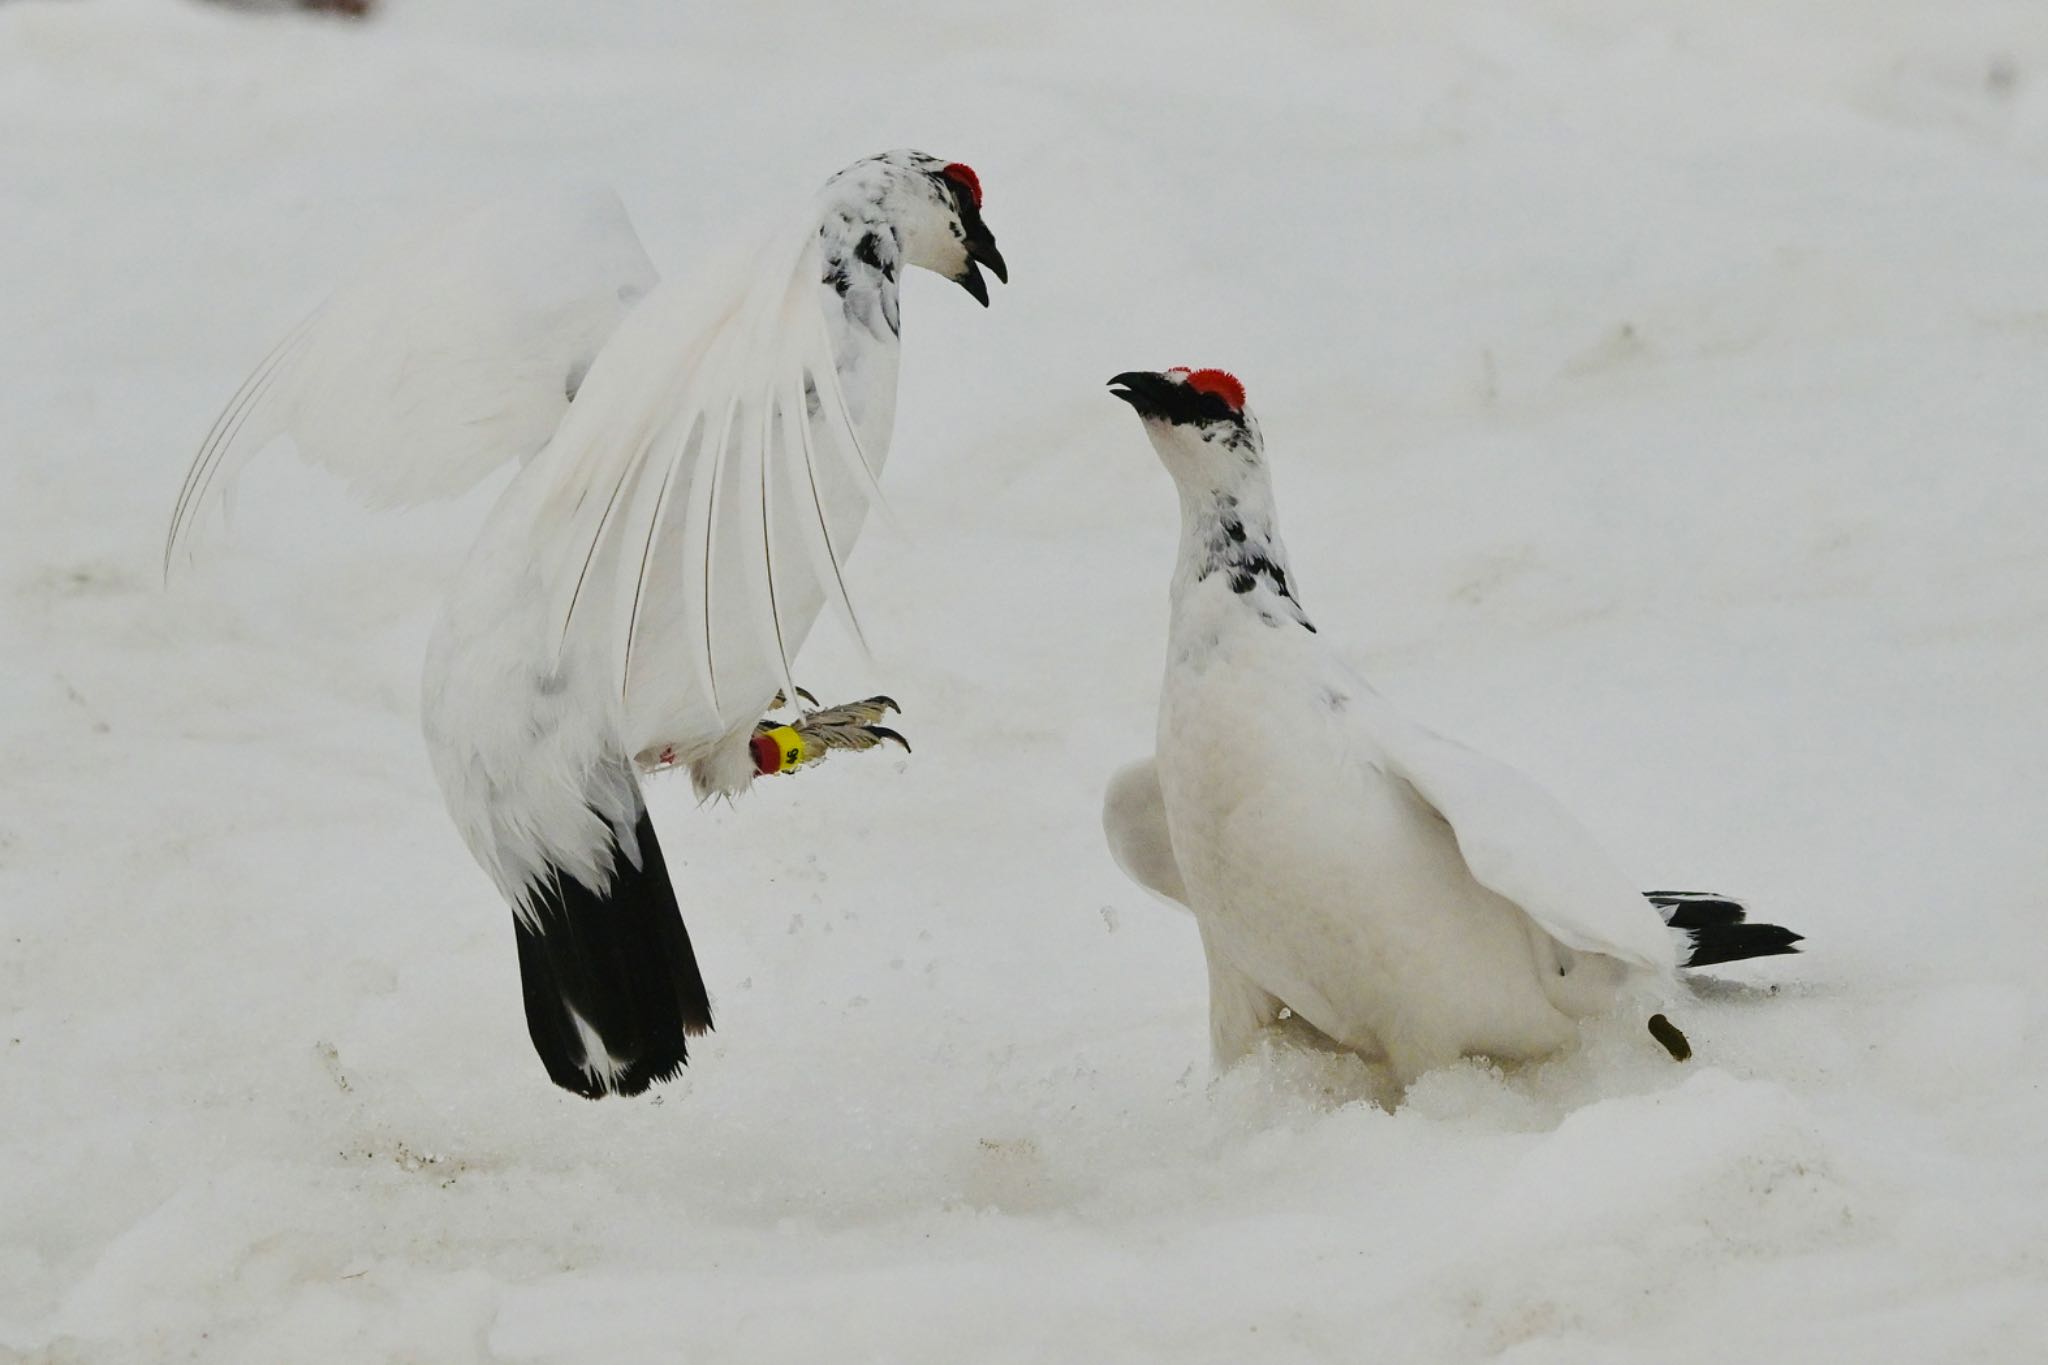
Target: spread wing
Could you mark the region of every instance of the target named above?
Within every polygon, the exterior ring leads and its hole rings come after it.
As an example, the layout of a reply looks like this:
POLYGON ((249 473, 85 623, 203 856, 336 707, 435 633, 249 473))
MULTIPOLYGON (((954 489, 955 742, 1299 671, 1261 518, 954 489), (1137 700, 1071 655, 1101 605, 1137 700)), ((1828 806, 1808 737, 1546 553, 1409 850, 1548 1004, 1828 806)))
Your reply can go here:
POLYGON ((593 188, 495 203, 468 214, 366 270, 335 293, 282 341, 240 387, 205 439, 179 493, 166 545, 166 572, 206 509, 225 500, 238 470, 277 437, 289 436, 302 458, 344 478, 353 492, 375 506, 401 505, 460 493, 507 461, 530 459, 551 437, 599 350, 638 300, 659 280, 616 194, 593 188))
POLYGON ((1515 769, 1392 714, 1376 719, 1374 734, 1396 769, 1451 826, 1461 853, 1476 880, 1522 908, 1550 935, 1575 950, 1607 954, 1665 974, 1676 968, 1674 941, 1659 914, 1610 860, 1568 810, 1534 782, 1515 769))
POLYGON ((866 433, 848 402, 826 320, 814 210, 736 270, 703 270, 657 288, 608 341, 555 438, 515 487, 524 489, 508 515, 525 516, 546 599, 549 638, 561 655, 596 661, 606 680, 626 753, 660 742, 716 737, 757 720, 770 694, 794 686, 790 664, 823 602, 832 601, 858 641, 862 635, 844 579, 844 562, 869 507, 879 501, 878 470, 890 403, 873 404, 884 416, 866 433))

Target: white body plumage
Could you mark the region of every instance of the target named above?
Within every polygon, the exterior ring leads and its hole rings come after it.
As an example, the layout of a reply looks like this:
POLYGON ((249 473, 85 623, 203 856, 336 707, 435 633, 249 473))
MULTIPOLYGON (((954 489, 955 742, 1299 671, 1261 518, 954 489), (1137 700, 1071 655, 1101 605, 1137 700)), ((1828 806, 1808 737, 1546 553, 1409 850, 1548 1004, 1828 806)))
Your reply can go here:
POLYGON ((1329 647, 1300 607, 1277 528, 1258 428, 1243 408, 1242 389, 1218 371, 1118 376, 1179 490, 1182 526, 1155 756, 1116 774, 1104 804, 1111 851, 1133 880, 1196 914, 1209 967, 1213 1053, 1223 1065, 1245 1054, 1285 1008, 1340 1046, 1386 1061, 1402 1085, 1429 1069, 1475 1053, 1512 1061, 1548 1055, 1573 1040, 1578 1019, 1611 1009, 1631 991, 1652 999, 1665 993, 1685 941, 1560 806, 1520 773, 1405 720, 1329 647))
POLYGON ((616 197, 596 191, 472 215, 348 285, 274 351, 231 402, 195 461, 174 513, 165 566, 244 462, 281 433, 372 502, 398 503, 460 491, 507 461, 521 461, 451 587, 425 663, 422 725, 448 809, 471 851, 514 909, 529 1030, 553 1080, 586 1096, 637 1092, 684 1064, 687 1035, 710 1028, 711 1008, 640 791, 636 760, 656 752, 689 767, 699 794, 739 792, 758 772, 749 741, 773 694, 793 688, 792 661, 826 601, 860 634, 842 570, 874 500, 894 418, 902 267, 930 268, 989 302, 977 262, 1006 279, 1006 268, 980 215, 980 183, 966 166, 900 150, 851 165, 740 266, 660 283, 616 197))
MULTIPOLYGON (((869 510, 868 481, 824 460, 832 436, 816 420, 810 469, 784 420, 796 401, 769 382, 695 383, 728 403, 730 440, 717 458, 718 439, 676 429, 710 414, 702 398, 688 415, 647 408, 705 362, 711 345, 693 320, 746 306, 743 297, 721 302, 687 281, 657 287, 599 351, 553 441, 517 475, 490 513, 449 594, 427 654, 421 716, 448 808, 477 858, 517 908, 553 866, 595 888, 607 879, 615 831, 630 831, 642 812, 633 759, 658 748, 689 769, 699 795, 740 793, 757 776, 748 742, 827 599, 803 544, 808 515, 828 529, 833 569, 852 552, 869 510), (617 487, 612 524, 601 536, 564 534, 617 487), (565 624, 558 597, 573 572, 589 583, 565 624), (637 434, 645 454, 627 460, 637 434), (650 490, 666 475, 665 500, 650 490)), ((820 197, 816 246, 797 244, 834 372, 856 440, 841 447, 879 478, 891 443, 899 351, 896 274, 854 264, 844 293, 824 280, 873 227, 874 183, 837 177, 820 197)), ((800 374, 816 406, 815 371, 785 360, 779 367, 800 374)))
POLYGON ((1470 1052, 1511 1059, 1549 1054, 1571 1040, 1577 1018, 1611 1007, 1633 964, 1655 974, 1671 965, 1664 926, 1647 902, 1638 902, 1662 959, 1631 964, 1619 955, 1565 949, 1518 906, 1475 878, 1445 817, 1420 795, 1381 736, 1405 723, 1309 631, 1266 625, 1250 603, 1215 575, 1176 594, 1157 739, 1157 778, 1184 884, 1197 913, 1210 963, 1213 1037, 1220 1058, 1237 1056, 1284 1003, 1321 1033, 1353 1050, 1385 1058, 1402 1081, 1470 1052))

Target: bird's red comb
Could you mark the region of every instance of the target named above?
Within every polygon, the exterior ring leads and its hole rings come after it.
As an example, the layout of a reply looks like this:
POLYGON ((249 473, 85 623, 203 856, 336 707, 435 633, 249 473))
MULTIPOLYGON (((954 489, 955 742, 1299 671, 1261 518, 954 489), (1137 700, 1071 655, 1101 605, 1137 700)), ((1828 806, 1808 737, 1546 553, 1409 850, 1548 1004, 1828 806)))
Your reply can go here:
POLYGON ((976 172, 968 165, 956 162, 946 165, 943 169, 942 174, 965 189, 977 209, 981 208, 983 198, 981 186, 976 172))
POLYGON ((1167 373, 1185 375, 1184 383, 1195 391, 1219 397, 1235 411, 1243 411, 1247 399, 1242 383, 1228 371, 1210 368, 1196 370, 1185 367, 1176 367, 1167 373))

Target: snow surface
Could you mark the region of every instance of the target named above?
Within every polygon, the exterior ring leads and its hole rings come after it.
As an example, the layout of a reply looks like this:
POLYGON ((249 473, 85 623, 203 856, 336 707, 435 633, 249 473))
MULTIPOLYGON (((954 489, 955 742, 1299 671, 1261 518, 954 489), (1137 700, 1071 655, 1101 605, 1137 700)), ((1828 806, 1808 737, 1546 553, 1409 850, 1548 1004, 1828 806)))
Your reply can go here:
POLYGON ((671 4, 668 0, 394 0, 367 26, 142 0, 0 3, 0 1170, 0 1358, 71 1361, 2015 1361, 2048 1358, 2048 1171, 2039 979, 2048 960, 2048 543, 2048 16, 2034 3, 1548 0, 1492 5, 671 4), (987 312, 928 276, 907 285, 905 375, 891 487, 903 538, 872 534, 854 565, 875 664, 822 628, 801 672, 820 694, 901 697, 913 758, 848 758, 715 811, 664 782, 655 811, 719 1008, 719 1031, 656 1101, 591 1105, 551 1089, 525 1041, 507 916, 443 815, 415 729, 421 645, 483 500, 375 517, 286 460, 258 466, 231 535, 167 594, 155 567, 174 489, 216 409, 270 344, 357 262, 475 196, 575 175, 616 181, 664 270, 682 270, 743 203, 778 202, 862 154, 904 143, 976 164, 1014 281, 987 312), (1808 956, 1728 974, 1680 1015, 1699 1056, 1674 1067, 1631 1020, 1592 1029, 1578 1054, 1511 1078, 1474 1066, 1428 1076, 1398 1113, 1370 1107, 1356 1067, 1279 1050, 1212 1080, 1196 934, 1117 875, 1095 823, 1103 778, 1147 745, 1164 637, 1174 498, 1108 375, 1167 364, 1227 365, 1245 377, 1271 443, 1287 537, 1316 619, 1408 711, 1540 775, 1646 883, 1729 890, 1810 936, 1808 956))

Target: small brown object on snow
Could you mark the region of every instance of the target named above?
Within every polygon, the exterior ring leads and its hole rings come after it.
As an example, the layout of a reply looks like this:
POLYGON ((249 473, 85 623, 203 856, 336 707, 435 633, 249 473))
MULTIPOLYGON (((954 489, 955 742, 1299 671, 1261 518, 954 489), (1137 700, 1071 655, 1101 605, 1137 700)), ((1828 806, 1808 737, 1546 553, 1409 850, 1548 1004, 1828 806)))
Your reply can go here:
POLYGON ((332 13, 351 18, 366 18, 375 7, 376 0, 213 0, 228 7, 247 10, 269 10, 274 11, 290 9, 332 13))
POLYGON ((1648 1031, 1670 1054, 1675 1061, 1683 1062, 1690 1058, 1692 1050, 1684 1034, 1661 1013, 1652 1015, 1647 1022, 1648 1031))

